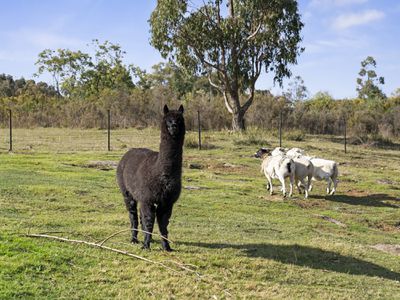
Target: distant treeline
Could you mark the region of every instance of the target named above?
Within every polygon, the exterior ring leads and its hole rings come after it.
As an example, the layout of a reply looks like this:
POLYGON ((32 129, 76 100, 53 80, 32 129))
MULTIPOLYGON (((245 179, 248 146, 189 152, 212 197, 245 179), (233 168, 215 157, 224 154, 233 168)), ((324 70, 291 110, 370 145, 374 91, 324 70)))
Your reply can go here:
MULTIPOLYGON (((178 98, 175 91, 167 85, 161 85, 146 89, 135 87, 128 89, 103 89, 101 93, 83 98, 77 97, 67 97, 59 95, 53 87, 41 82, 36 83, 32 80, 19 79, 14 81, 11 76, 0 75, 0 117, 2 121, 2 126, 7 126, 8 114, 8 109, 12 109, 15 127, 62 127, 105 128, 107 119, 106 115, 107 109, 111 110, 113 128, 131 127, 158 126, 161 109, 165 102, 175 107, 180 103, 185 104, 187 124, 189 131, 197 126, 197 110, 201 112, 202 125, 204 129, 220 129, 229 128, 231 121, 230 116, 225 109, 220 95, 201 89, 194 93, 188 93, 179 100, 172 100, 178 98)), ((279 116, 282 110, 283 126, 288 129, 298 129, 307 133, 322 134, 342 134, 345 119, 350 135, 363 136, 370 134, 386 137, 400 136, 400 97, 396 97, 376 100, 355 99, 345 100, 335 100, 326 93, 319 93, 309 100, 291 102, 285 97, 281 96, 277 97, 267 92, 259 91, 256 95, 256 100, 246 116, 246 126, 254 126, 270 130, 278 128, 279 116)))
MULTIPOLYGON (((183 103, 185 107, 185 116, 188 130, 197 128, 197 111, 201 111, 201 121, 203 129, 229 129, 231 125, 231 117, 225 108, 222 96, 208 86, 205 78, 198 78, 188 85, 188 91, 182 90, 182 86, 176 84, 174 77, 169 74, 154 74, 147 74, 146 85, 137 83, 129 86, 119 86, 115 89, 106 87, 95 93, 82 95, 63 95, 54 87, 45 83, 22 79, 15 80, 10 76, 0 74, 0 111, 1 127, 8 126, 8 110, 12 108, 15 127, 60 127, 105 128, 107 124, 107 109, 111 110, 113 128, 158 126, 162 107, 166 102, 174 108, 183 103)), ((278 127, 280 113, 282 113, 284 129, 299 130, 305 133, 342 135, 346 120, 348 133, 362 142, 370 136, 387 139, 400 136, 400 96, 395 96, 387 98, 334 100, 328 93, 322 92, 316 94, 313 98, 300 101, 291 100, 288 96, 275 96, 267 91, 258 91, 253 105, 246 115, 246 125, 275 131, 278 127)), ((164 73, 166 68, 161 68, 164 73)))

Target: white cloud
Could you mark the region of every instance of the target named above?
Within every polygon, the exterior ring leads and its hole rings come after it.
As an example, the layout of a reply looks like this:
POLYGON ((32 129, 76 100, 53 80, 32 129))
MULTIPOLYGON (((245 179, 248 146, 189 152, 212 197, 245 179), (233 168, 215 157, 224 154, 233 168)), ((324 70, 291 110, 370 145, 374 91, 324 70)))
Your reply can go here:
POLYGON ((369 0, 312 0, 311 3, 312 6, 321 6, 325 7, 330 6, 340 6, 353 5, 366 3, 369 0))
POLYGON ((49 48, 72 47, 80 47, 86 44, 82 40, 72 37, 57 33, 53 31, 42 29, 21 28, 21 29, 11 32, 7 32, 6 36, 10 41, 11 45, 12 44, 18 45, 18 47, 32 47, 32 46, 40 48, 49 48))
POLYGON ((367 10, 365 11, 360 13, 356 13, 346 14, 340 15, 334 20, 332 25, 334 29, 341 30, 349 28, 355 26, 366 24, 370 22, 377 21, 385 17, 385 15, 382 11, 376 10, 367 10))
POLYGON ((337 51, 343 49, 359 49, 365 47, 368 43, 364 37, 349 38, 341 37, 337 37, 327 40, 316 40, 309 43, 305 44, 305 52, 309 54, 318 53, 327 53, 327 51, 337 51))
POLYGON ((43 48, 47 48, 68 47, 76 47, 80 46, 84 43, 78 39, 57 34, 43 31, 27 31, 23 33, 26 40, 36 46, 43 48))

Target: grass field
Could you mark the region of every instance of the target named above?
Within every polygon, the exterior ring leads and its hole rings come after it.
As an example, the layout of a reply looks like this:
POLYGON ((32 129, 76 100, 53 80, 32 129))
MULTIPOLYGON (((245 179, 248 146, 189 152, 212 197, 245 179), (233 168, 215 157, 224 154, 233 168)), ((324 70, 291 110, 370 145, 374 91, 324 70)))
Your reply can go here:
MULTIPOLYGON (((106 132, 98 130, 39 129, 14 130, 14 153, 9 155, 5 129, 0 131, 0 299, 111 299, 343 299, 400 299, 400 257, 394 246, 400 244, 400 151, 350 146, 348 154, 344 154, 342 145, 332 137, 307 136, 303 142, 284 142, 284 146, 305 148, 308 153, 338 161, 340 176, 337 195, 325 197, 325 183, 319 182, 306 201, 296 191, 291 199, 284 199, 277 193, 271 197, 266 191, 265 178, 260 172, 260 161, 250 156, 261 146, 276 146, 276 139, 253 129, 245 135, 226 132, 205 133, 204 138, 209 149, 200 151, 191 147, 184 150, 183 190, 174 210, 169 229, 174 253, 161 252, 159 238, 155 236, 151 251, 141 250, 139 245, 129 245, 129 232, 121 233, 108 240, 105 245, 127 251, 158 263, 150 263, 106 250, 48 239, 27 237, 27 233, 44 233, 91 242, 100 241, 117 232, 129 228, 129 219, 115 180, 115 171, 88 167, 92 161, 118 161, 127 148, 141 146, 158 149, 158 129, 120 130, 112 132, 112 151, 107 153, 106 132), (201 169, 189 168, 196 163, 201 169)), ((195 133, 187 133, 187 141, 195 141, 195 133)))

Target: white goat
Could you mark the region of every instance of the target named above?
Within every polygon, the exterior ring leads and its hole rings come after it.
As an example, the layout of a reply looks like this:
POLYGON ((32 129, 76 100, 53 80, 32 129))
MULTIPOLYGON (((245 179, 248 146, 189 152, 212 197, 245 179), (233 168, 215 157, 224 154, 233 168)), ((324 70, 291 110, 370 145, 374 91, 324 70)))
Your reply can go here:
POLYGON ((272 156, 281 155, 285 155, 286 153, 286 149, 281 147, 277 147, 273 149, 271 153, 272 156))
MULTIPOLYGON (((313 179, 318 181, 325 180, 327 181, 327 194, 333 195, 336 191, 338 181, 337 176, 338 178, 338 164, 334 161, 320 158, 312 157, 304 155, 304 151, 298 148, 291 148, 287 153, 288 156, 293 158, 294 156, 301 157, 310 161, 313 165, 313 179), (332 182, 333 183, 333 187, 331 191, 332 182)), ((308 189, 310 192, 312 189, 312 183, 310 182, 308 189)))
POLYGON ((304 189, 305 197, 307 200, 308 196, 309 187, 312 186, 311 181, 314 174, 314 168, 313 164, 310 160, 306 158, 301 155, 290 157, 289 155, 288 157, 292 158, 295 164, 295 183, 300 194, 301 192, 300 188, 301 184, 305 187, 304 189))
MULTIPOLYGON (((327 194, 333 195, 336 191, 338 180, 338 165, 335 161, 318 158, 314 158, 310 157, 310 160, 314 166, 313 179, 318 181, 325 180, 327 181, 327 194), (333 187, 331 191, 331 185, 333 182, 333 187)), ((309 186, 309 191, 313 190, 312 189, 312 185, 309 186)))
POLYGON ((291 148, 290 150, 286 151, 286 153, 287 155, 292 157, 293 156, 297 156, 298 154, 305 155, 305 154, 304 150, 303 150, 299 148, 291 148))
POLYGON ((267 156, 263 161, 261 165, 261 170, 265 175, 267 179, 267 188, 272 196, 273 192, 272 179, 277 179, 281 182, 283 195, 286 197, 286 193, 285 178, 290 177, 290 188, 289 195, 291 198, 293 191, 293 185, 295 177, 295 165, 293 160, 283 155, 275 155, 273 156, 267 156))

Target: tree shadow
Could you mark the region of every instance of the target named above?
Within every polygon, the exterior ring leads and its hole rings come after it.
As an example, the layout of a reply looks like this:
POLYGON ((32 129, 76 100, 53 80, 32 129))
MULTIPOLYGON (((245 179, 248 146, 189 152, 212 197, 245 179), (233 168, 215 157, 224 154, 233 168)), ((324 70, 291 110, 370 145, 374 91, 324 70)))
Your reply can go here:
POLYGON ((393 204, 384 202, 387 201, 399 201, 399 198, 394 197, 387 194, 381 193, 379 194, 374 194, 358 196, 350 195, 331 195, 323 196, 313 195, 309 195, 309 198, 314 199, 333 201, 335 202, 344 203, 351 205, 361 205, 366 206, 381 207, 400 208, 400 205, 393 204))
POLYGON ((370 262, 365 261, 352 257, 339 254, 334 252, 312 247, 297 245, 278 245, 262 243, 256 244, 245 244, 241 245, 235 244, 215 243, 193 242, 180 242, 189 246, 202 247, 212 249, 223 249, 227 248, 240 250, 247 256, 253 258, 261 258, 274 260, 287 264, 292 264, 304 267, 309 267, 315 269, 327 270, 346 274, 357 275, 362 275, 374 277, 380 277, 392 280, 400 281, 400 274, 392 271, 386 268, 370 262))

